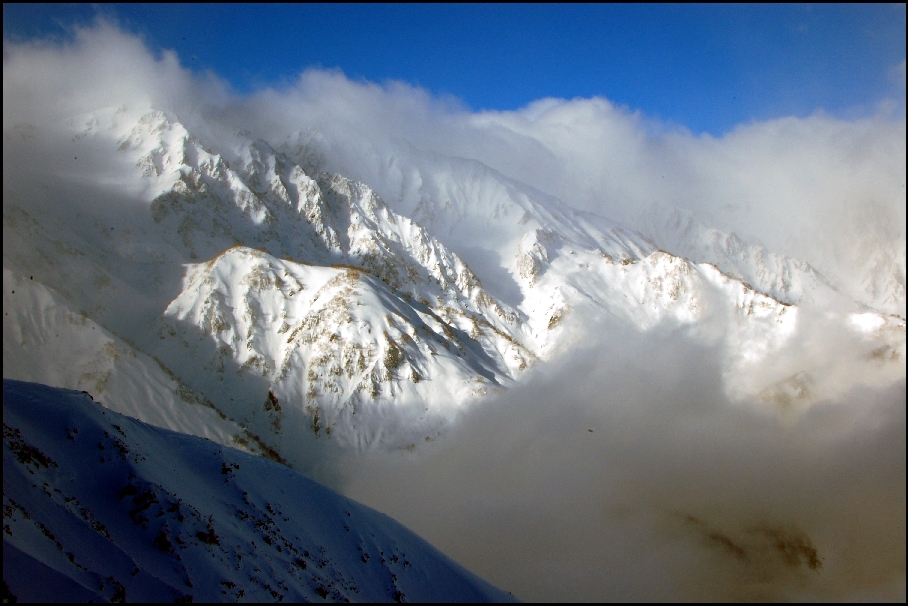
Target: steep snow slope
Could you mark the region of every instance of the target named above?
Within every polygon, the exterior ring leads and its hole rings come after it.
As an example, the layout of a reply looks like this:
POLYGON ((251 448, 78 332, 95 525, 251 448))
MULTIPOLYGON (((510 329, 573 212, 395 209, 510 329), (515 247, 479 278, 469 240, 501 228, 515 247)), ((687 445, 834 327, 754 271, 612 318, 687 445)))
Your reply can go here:
POLYGON ((4 449, 3 462, 4 584, 13 595, 23 601, 274 601, 515 601, 512 597, 476 577, 392 519, 340 495, 276 463, 201 439, 153 427, 97 406, 87 394, 4 379, 4 449))
POLYGON ((339 146, 311 133, 290 136, 279 149, 301 163, 313 162, 312 157, 335 170, 354 171, 347 174, 371 184, 394 210, 419 222, 433 236, 444 242, 481 273, 486 272, 496 276, 504 300, 513 305, 519 305, 525 293, 520 288, 521 258, 529 248, 522 242, 536 232, 557 237, 558 241, 580 249, 598 249, 618 259, 641 256, 653 251, 655 246, 634 232, 600 217, 576 211, 555 198, 504 176, 478 161, 444 156, 402 143, 388 155, 371 148, 361 151, 355 162, 344 162, 345 151, 357 145, 339 146))
POLYGON ((341 443, 365 445, 396 427, 399 435, 414 440, 430 439, 461 403, 500 385, 500 359, 520 363, 530 354, 515 342, 502 337, 479 315, 465 316, 473 322, 468 331, 444 319, 426 303, 403 297, 371 273, 352 267, 324 267, 293 263, 247 247, 234 247, 208 263, 191 267, 184 290, 165 310, 157 352, 187 369, 186 381, 225 403, 226 410, 262 435, 272 435, 279 452, 294 452, 290 444, 304 431, 339 439, 341 443), (505 344, 500 353, 488 333, 505 344))
POLYGON ((4 345, 4 372, 31 381, 89 391, 94 394, 110 408, 152 424, 230 444, 233 435, 241 434, 240 428, 223 417, 207 402, 176 381, 152 359, 133 348, 84 315, 73 310, 71 304, 58 293, 34 281, 32 276, 17 276, 5 268, 3 273, 4 345), (149 400, 157 404, 153 407, 148 406, 149 400), (56 355, 48 356, 49 349, 56 355))
MULTIPOLYGON (((762 246, 746 242, 735 234, 708 227, 699 222, 689 213, 675 208, 663 214, 651 213, 647 230, 652 239, 660 245, 692 260, 715 264, 726 272, 781 301, 792 304, 831 298, 846 299, 843 294, 835 294, 838 289, 814 267, 802 260, 774 253, 762 246)), ((885 312, 892 313, 897 310, 899 299, 904 303, 904 285, 899 289, 897 283, 890 283, 884 296, 867 298, 867 304, 885 312)))

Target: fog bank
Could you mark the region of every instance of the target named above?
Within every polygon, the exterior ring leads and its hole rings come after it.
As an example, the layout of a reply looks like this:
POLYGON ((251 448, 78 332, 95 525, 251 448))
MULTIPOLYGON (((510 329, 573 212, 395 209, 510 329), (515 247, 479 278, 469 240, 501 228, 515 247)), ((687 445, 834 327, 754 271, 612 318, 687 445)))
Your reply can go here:
POLYGON ((405 455, 378 455, 346 462, 347 494, 392 515, 478 574, 525 600, 903 600, 905 596, 905 381, 901 380, 883 389, 855 388, 792 418, 760 403, 729 402, 723 394, 718 353, 676 334, 629 334, 610 326, 602 340, 565 357, 496 401, 472 408, 446 438, 405 455))

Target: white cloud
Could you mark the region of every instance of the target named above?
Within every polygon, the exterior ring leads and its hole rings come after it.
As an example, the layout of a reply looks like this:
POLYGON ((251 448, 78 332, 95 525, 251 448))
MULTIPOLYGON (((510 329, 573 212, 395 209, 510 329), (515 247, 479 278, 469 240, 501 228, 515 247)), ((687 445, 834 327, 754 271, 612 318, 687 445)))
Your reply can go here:
POLYGON ((4 42, 4 131, 10 126, 10 121, 47 123, 123 103, 165 105, 177 109, 185 109, 202 99, 211 98, 215 103, 224 97, 222 85, 213 78, 198 78, 180 66, 178 57, 171 51, 164 52, 159 58, 154 57, 140 39, 125 33, 102 19, 92 28, 77 28, 74 40, 65 46, 41 41, 23 44, 4 42))

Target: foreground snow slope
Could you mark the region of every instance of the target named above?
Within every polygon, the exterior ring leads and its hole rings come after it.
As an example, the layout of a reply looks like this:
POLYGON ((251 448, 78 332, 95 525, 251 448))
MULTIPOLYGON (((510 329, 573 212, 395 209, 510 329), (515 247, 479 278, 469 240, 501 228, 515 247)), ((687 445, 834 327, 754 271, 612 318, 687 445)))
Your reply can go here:
POLYGON ((474 576, 392 519, 340 495, 279 464, 201 439, 157 428, 100 407, 87 394, 4 379, 4 450, 3 465, 4 581, 13 595, 24 601, 168 601, 188 599, 206 601, 315 601, 513 601, 513 597, 474 576))

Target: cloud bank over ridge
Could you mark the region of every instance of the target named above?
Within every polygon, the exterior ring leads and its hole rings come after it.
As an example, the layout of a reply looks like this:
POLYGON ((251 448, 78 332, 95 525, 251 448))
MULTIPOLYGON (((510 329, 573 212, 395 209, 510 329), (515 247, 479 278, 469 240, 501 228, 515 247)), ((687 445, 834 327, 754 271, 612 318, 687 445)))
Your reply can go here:
POLYGON ((577 208, 594 212, 638 229, 675 207, 692 213, 700 222, 764 244, 775 251, 805 259, 848 290, 859 291, 869 275, 893 265, 902 285, 905 279, 905 150, 904 77, 897 85, 899 99, 882 100, 878 116, 848 121, 826 115, 820 107, 809 119, 782 117, 768 122, 743 124, 720 138, 693 134, 682 127, 667 126, 605 99, 541 99, 516 112, 469 112, 454 98, 434 98, 425 91, 402 82, 353 82, 337 71, 307 70, 288 86, 239 97, 213 73, 192 74, 171 51, 155 57, 139 39, 101 20, 94 27, 80 30, 68 47, 47 43, 4 43, 4 131, 25 123, 49 126, 65 117, 110 106, 169 108, 186 120, 194 114, 204 121, 247 130, 277 146, 295 133, 305 133, 308 144, 330 150, 329 167, 370 183, 391 203, 402 196, 400 180, 389 176, 376 158, 387 158, 403 140, 416 148, 478 160, 506 175, 556 197, 577 208))

